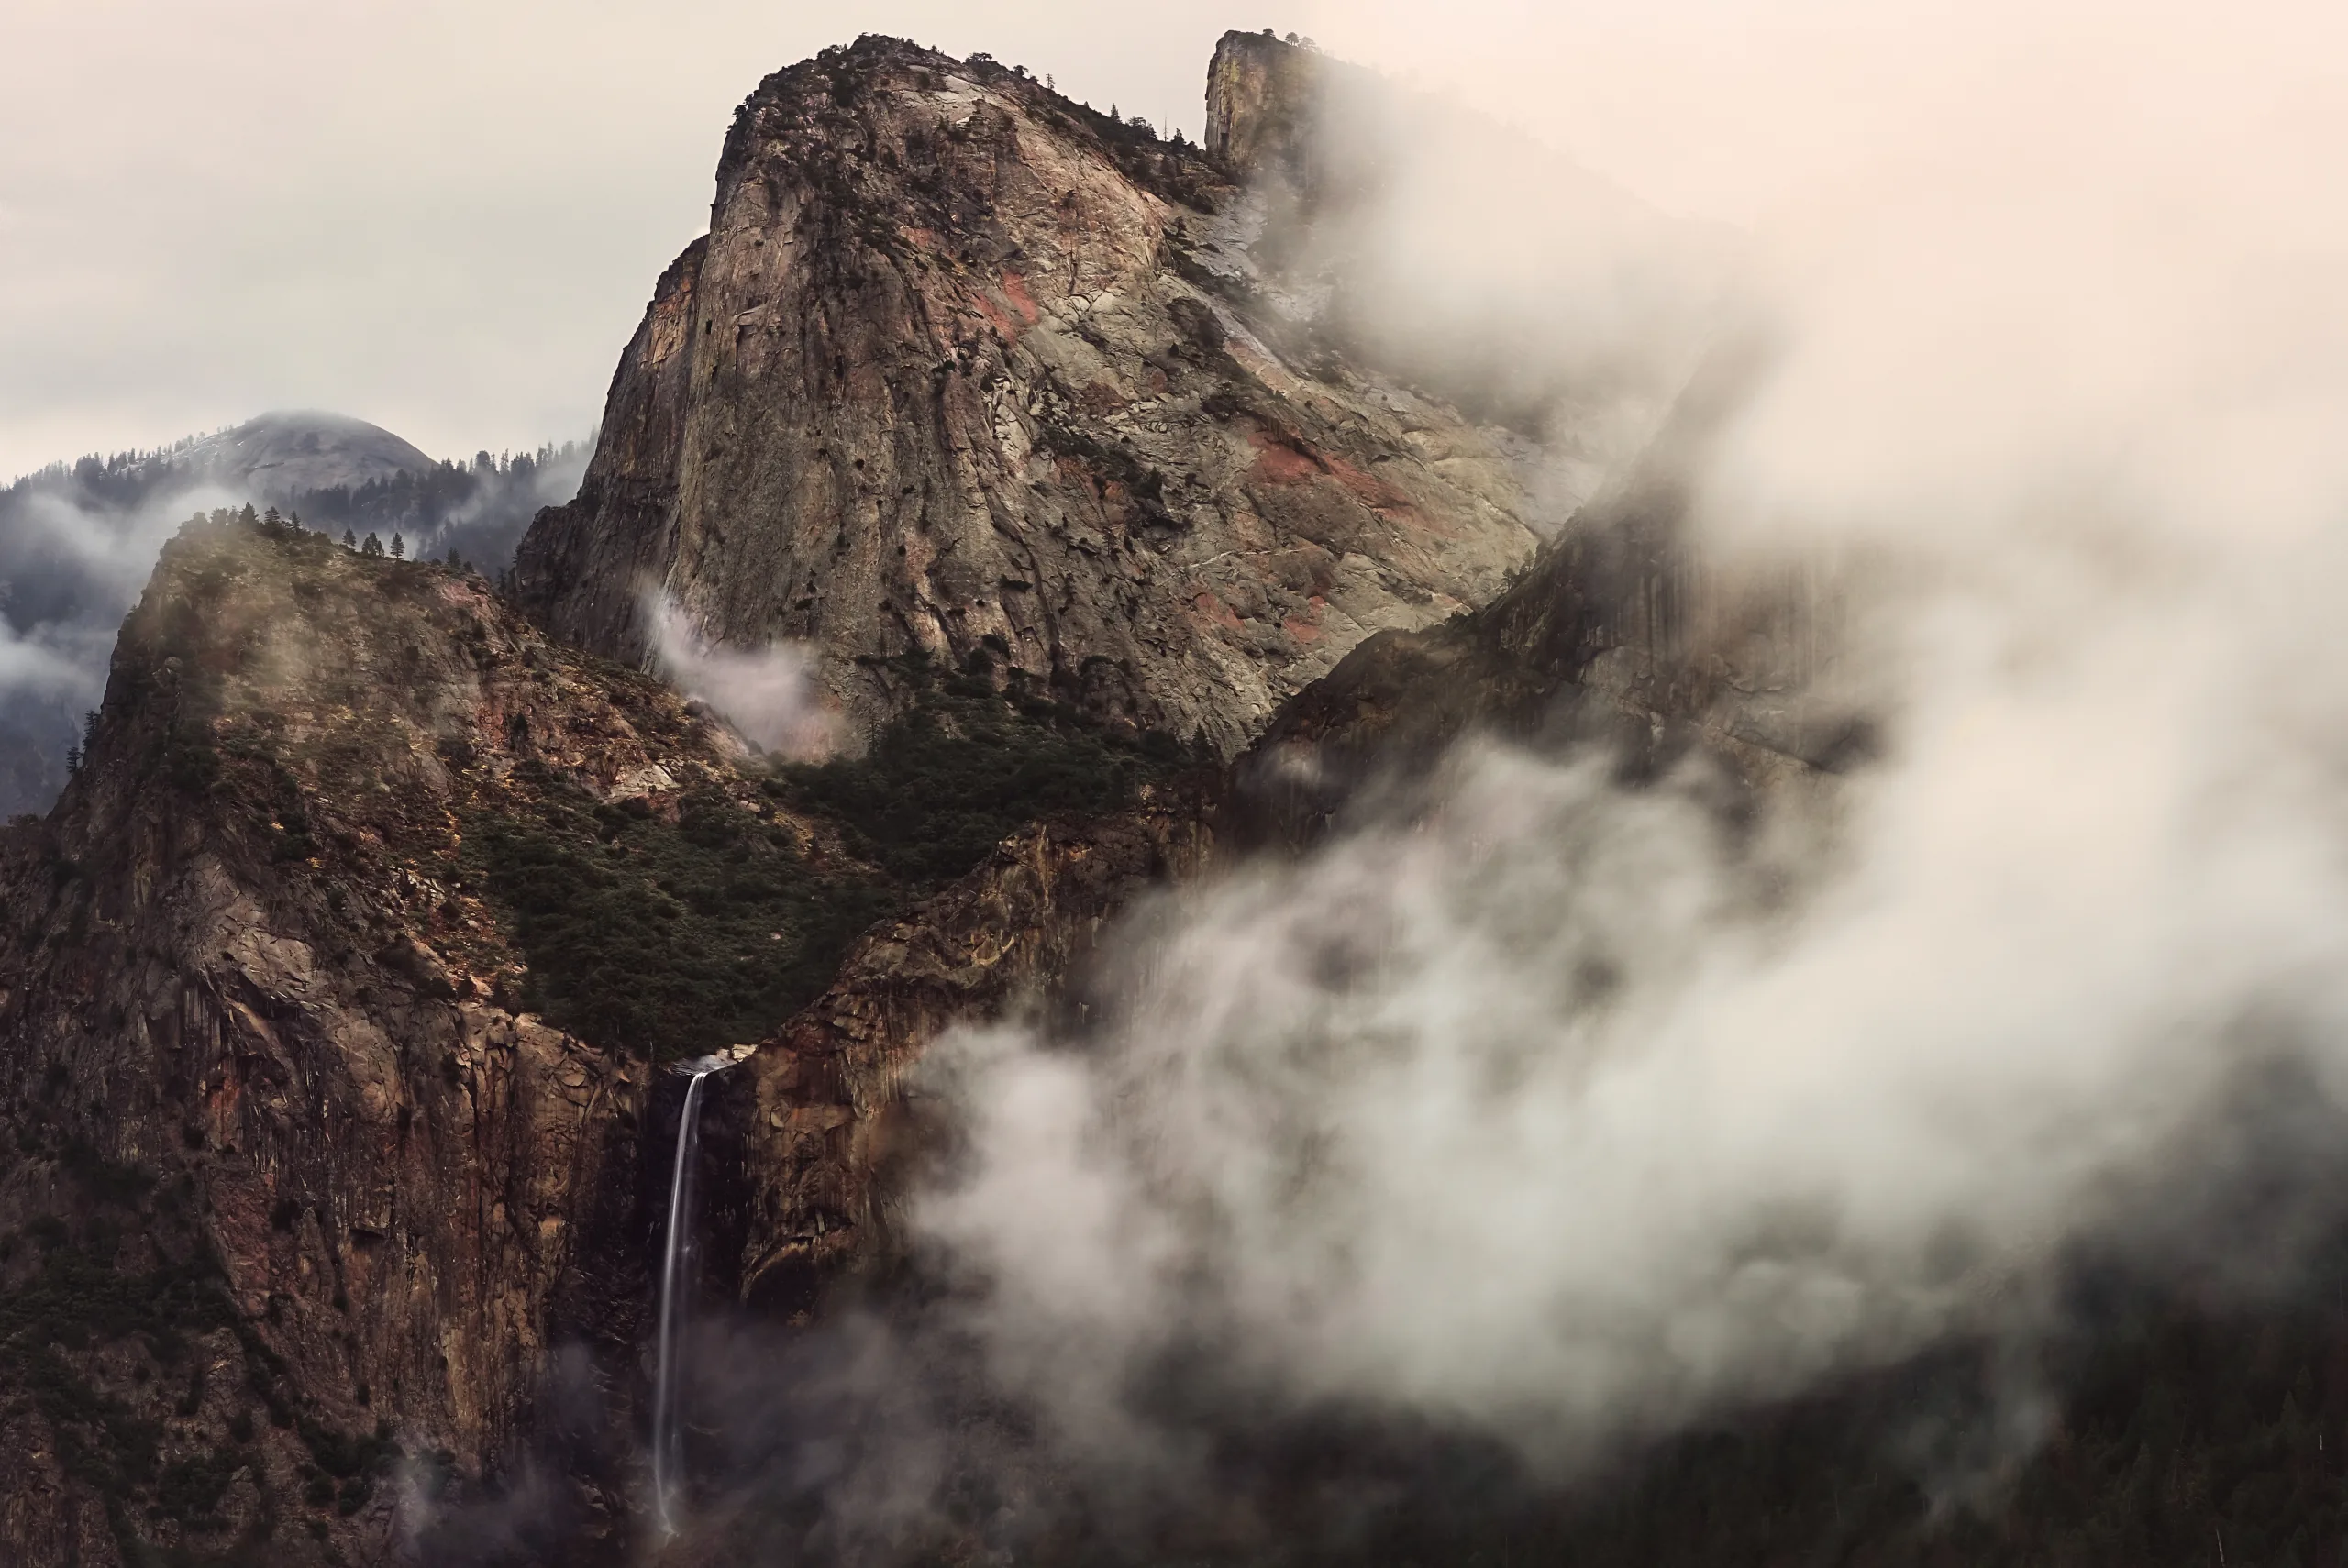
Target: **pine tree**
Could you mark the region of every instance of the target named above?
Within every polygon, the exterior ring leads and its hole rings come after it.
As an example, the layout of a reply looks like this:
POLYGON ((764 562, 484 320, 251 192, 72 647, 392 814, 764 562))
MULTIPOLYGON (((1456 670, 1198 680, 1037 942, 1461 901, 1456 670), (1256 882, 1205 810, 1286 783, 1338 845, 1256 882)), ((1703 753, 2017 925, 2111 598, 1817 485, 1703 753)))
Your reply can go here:
POLYGON ((342 542, 344 547, 354 550, 359 547, 359 544, 351 529, 347 527, 343 536, 342 542))
POLYGON ((400 534, 395 531, 389 551, 392 558, 395 559, 404 558, 405 547, 404 540, 400 534))
POLYGON ((383 546, 379 536, 371 530, 360 545, 360 554, 369 557, 382 557, 384 553, 383 546))

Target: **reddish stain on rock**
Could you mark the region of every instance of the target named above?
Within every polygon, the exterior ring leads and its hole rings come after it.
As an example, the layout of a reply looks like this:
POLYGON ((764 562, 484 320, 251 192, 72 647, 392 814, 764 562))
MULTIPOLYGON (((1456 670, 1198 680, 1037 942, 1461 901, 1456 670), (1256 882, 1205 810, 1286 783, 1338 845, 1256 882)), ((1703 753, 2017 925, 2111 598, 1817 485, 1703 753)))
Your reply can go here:
POLYGON ((1446 536, 1456 536, 1458 530, 1432 523, 1401 489, 1340 458, 1322 452, 1285 432, 1258 429, 1248 437, 1258 453, 1249 476, 1252 482, 1278 485, 1303 484, 1327 478, 1335 480, 1357 501, 1380 516, 1402 520, 1446 536))
POLYGON ((1258 429, 1248 436, 1258 455, 1248 475, 1252 481, 1279 485, 1306 483, 1327 474, 1331 470, 1318 454, 1294 437, 1279 432, 1258 429))
POLYGON ((1415 518, 1417 510, 1401 491, 1388 482, 1339 458, 1324 458, 1328 472, 1349 492, 1379 514, 1408 513, 1415 518))
POLYGON ((1040 310, 1025 285, 1024 275, 1016 271, 1006 269, 1002 275, 1002 286, 1004 296, 1019 317, 1023 327, 1034 326, 1040 318, 1040 310))
POLYGON ((1210 622, 1231 630, 1239 630, 1241 623, 1235 612, 1213 592, 1201 592, 1192 599, 1195 609, 1210 622))
POLYGON ((1040 319, 1040 310, 1025 287, 1023 275, 1007 269, 1000 277, 1001 302, 982 289, 972 289, 969 295, 974 307, 1007 346, 1015 345, 1024 333, 1040 319))

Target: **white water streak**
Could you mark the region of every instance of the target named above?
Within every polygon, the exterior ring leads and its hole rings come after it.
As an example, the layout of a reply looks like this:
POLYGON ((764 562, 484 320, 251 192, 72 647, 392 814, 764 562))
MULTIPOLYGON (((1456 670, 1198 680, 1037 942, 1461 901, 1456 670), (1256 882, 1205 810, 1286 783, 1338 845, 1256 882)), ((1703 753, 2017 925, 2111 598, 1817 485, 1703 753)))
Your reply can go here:
POLYGON ((657 1361, 652 1450, 656 1512, 663 1538, 676 1534, 674 1499, 681 1472, 681 1430, 675 1412, 684 1315, 680 1307, 680 1278, 691 1244, 692 1205, 690 1185, 698 1140, 699 1101, 703 1081, 722 1066, 705 1060, 687 1066, 691 1077, 681 1114, 667 1220, 657 1340, 657 1361))

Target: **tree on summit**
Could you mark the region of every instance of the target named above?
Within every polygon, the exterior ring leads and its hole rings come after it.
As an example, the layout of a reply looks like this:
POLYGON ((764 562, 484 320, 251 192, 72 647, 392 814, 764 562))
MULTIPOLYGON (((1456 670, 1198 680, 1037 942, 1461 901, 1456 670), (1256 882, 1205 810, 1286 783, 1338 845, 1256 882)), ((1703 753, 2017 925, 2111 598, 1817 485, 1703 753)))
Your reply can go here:
POLYGON ((404 558, 405 547, 402 536, 395 530, 389 550, 392 558, 398 559, 404 558))
POLYGON ((374 532, 371 531, 360 545, 360 551, 362 556, 372 557, 382 557, 385 552, 381 539, 374 532))
POLYGON ((359 547, 359 543, 352 530, 347 527, 342 537, 342 544, 345 548, 356 550, 359 547))

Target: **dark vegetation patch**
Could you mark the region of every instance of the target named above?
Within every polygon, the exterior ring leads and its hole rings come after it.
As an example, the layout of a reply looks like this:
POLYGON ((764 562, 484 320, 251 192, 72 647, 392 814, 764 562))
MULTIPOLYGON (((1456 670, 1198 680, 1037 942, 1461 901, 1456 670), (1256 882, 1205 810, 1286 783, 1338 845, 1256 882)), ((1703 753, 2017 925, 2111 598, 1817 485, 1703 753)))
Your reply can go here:
POLYGON ((388 1421, 379 1423, 371 1434, 355 1434, 338 1430, 305 1417, 296 1421, 296 1430, 311 1452, 319 1473, 310 1477, 304 1498, 315 1507, 332 1507, 345 1518, 359 1512, 371 1498, 378 1481, 393 1473, 404 1456, 388 1421))
POLYGON ((1146 524, 1161 526, 1176 526, 1176 521, 1164 502, 1164 474, 1141 461, 1131 450, 1113 441, 1102 440, 1071 424, 1046 423, 1038 428, 1037 445, 1053 456, 1071 458, 1089 467, 1104 487, 1113 483, 1123 488, 1146 524))
MULTIPOLYGON (((0 1402, 28 1405, 49 1428, 61 1470, 100 1499, 126 1562, 163 1561, 142 1537, 142 1525, 200 1531, 226 1529, 217 1508, 233 1475, 250 1460, 236 1449, 210 1449, 163 1462, 163 1424, 95 1385, 77 1363, 84 1352, 135 1340, 169 1382, 185 1382, 192 1398, 200 1397, 201 1370, 191 1354, 190 1338, 227 1326, 248 1338, 207 1257, 136 1272, 117 1267, 117 1233, 105 1219, 91 1220, 79 1245, 69 1241, 69 1228, 51 1218, 38 1238, 45 1253, 38 1272, 0 1297, 0 1402)), ((209 1556, 183 1556, 183 1562, 211 1561, 209 1556)))
POLYGON ((15 1143, 25 1156, 52 1159, 73 1219, 53 1212, 32 1219, 20 1236, 0 1238, 0 1264, 11 1283, 0 1290, 0 1419, 30 1413, 48 1430, 59 1470, 101 1505, 125 1568, 252 1568, 275 1560, 269 1545, 275 1520, 269 1487, 250 1448, 255 1424, 243 1414, 227 1422, 224 1442, 175 1438, 165 1416, 190 1421, 204 1411, 207 1384, 205 1337, 227 1330, 242 1349, 249 1381, 283 1407, 285 1364, 237 1311, 214 1253, 197 1236, 192 1214, 193 1183, 115 1160, 73 1134, 49 1138, 20 1126, 15 1143), (237 1474, 250 1466, 261 1506, 235 1533, 222 1507, 237 1474), (106 1366, 129 1374, 127 1388, 109 1387, 106 1366))
MULTIPOLYGON (((1385 1565, 1444 1562, 1571 1562, 1578 1568, 1712 1568, 1724 1563, 1837 1563, 1852 1568, 2002 1568, 2008 1564, 2105 1564, 2158 1568, 2231 1564, 2335 1565, 2347 1562, 2348 1323, 2337 1302, 2311 1292, 2298 1302, 2216 1313, 2146 1296, 2090 1310, 2023 1397, 2051 1397, 2050 1427, 2034 1440, 2018 1433, 2011 1376, 1995 1371, 2000 1352, 1959 1346, 1799 1406, 1665 1442, 1619 1474, 1563 1498, 1536 1499, 1503 1456, 1461 1450, 1428 1454, 1366 1486, 1357 1472, 1346 1496, 1387 1496, 1350 1525, 1373 1539, 1296 1560, 1385 1565)), ((1317 1496, 1346 1440, 1342 1434, 1301 1457, 1302 1473, 1272 1473, 1297 1496, 1317 1496)))
POLYGON ((208 1449, 165 1464, 157 1477, 154 1507, 158 1515, 200 1529, 220 1528, 225 1523, 216 1511, 238 1470, 249 1461, 233 1449, 208 1449))
POLYGON ((714 789, 688 793, 671 821, 641 801, 607 805, 570 780, 544 773, 521 780, 538 795, 534 816, 488 815, 466 837, 493 896, 509 911, 514 941, 528 965, 523 1003, 584 1039, 658 1058, 702 1054, 726 1044, 757 1039, 824 984, 849 940, 887 906, 886 891, 853 876, 818 877, 803 862, 789 827, 766 822, 714 789))
POLYGON ((712 788, 687 792, 670 814, 641 801, 607 805, 574 781, 544 769, 516 775, 537 802, 531 815, 483 814, 467 832, 467 855, 509 920, 512 938, 529 967, 522 1001, 557 1025, 598 1043, 659 1058, 687 1056, 763 1037, 827 985, 849 945, 864 930, 972 869, 1007 836, 1040 817, 1100 815, 1129 804, 1141 784, 1179 771, 1188 754, 1167 736, 1122 734, 1049 701, 997 690, 982 671, 942 678, 921 661, 899 662, 917 697, 862 759, 781 767, 762 791, 798 815, 829 822, 854 858, 810 861, 794 831, 712 788))
POLYGON ((65 1172, 101 1202, 127 1203, 146 1195, 157 1184, 157 1174, 144 1166, 114 1162, 81 1138, 69 1137, 61 1143, 57 1158, 65 1172))
POLYGON ((920 693, 911 710, 884 731, 865 758, 785 767, 766 790, 803 812, 841 823, 858 855, 882 869, 902 893, 923 897, 977 867, 994 847, 1028 823, 1046 818, 1099 816, 1130 804, 1143 783, 1168 778, 1190 762, 1188 752, 1173 737, 1154 732, 1130 735, 1100 724, 1069 707, 1017 690, 999 694, 980 665, 969 673, 939 679, 923 663, 900 661, 920 693))

